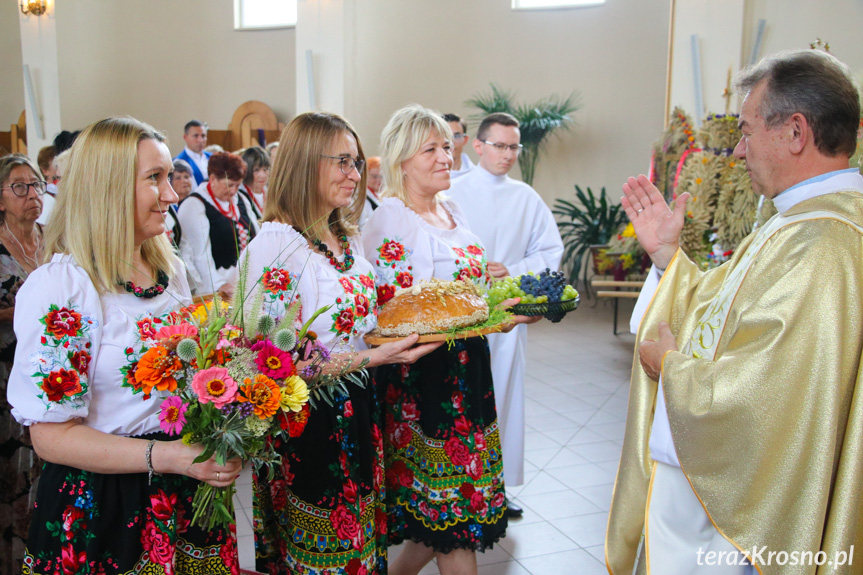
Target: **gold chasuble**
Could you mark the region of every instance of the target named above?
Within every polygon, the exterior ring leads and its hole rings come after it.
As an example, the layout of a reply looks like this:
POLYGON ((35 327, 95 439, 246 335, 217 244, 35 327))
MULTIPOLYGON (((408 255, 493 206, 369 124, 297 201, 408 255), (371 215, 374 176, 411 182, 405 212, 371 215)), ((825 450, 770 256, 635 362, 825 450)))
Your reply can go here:
POLYGON ((690 354, 669 351, 662 362, 662 378, 671 431, 681 468, 716 529, 751 560, 760 574, 863 574, 863 398, 860 384, 863 347, 863 194, 843 191, 803 200, 744 240, 729 263, 704 273, 681 252, 671 261, 640 325, 633 364, 625 440, 614 491, 606 541, 606 564, 613 575, 631 575, 643 530, 652 462, 648 447, 658 385, 647 377, 639 363, 637 347, 645 339, 658 340, 658 322, 667 320, 676 336, 679 350, 690 348, 690 354), (841 564, 834 559, 846 557, 856 547, 853 565, 841 564), (712 324, 709 309, 722 308, 722 319, 712 324))

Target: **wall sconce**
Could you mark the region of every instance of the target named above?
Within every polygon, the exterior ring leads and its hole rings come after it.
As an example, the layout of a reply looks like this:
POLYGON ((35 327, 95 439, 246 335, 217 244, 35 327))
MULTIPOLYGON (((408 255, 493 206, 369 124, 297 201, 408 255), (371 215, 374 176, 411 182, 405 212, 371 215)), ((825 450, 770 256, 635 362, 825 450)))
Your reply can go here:
POLYGON ((47 9, 46 4, 46 0, 20 0, 19 6, 22 14, 27 15, 32 14, 36 16, 39 16, 45 13, 47 9))

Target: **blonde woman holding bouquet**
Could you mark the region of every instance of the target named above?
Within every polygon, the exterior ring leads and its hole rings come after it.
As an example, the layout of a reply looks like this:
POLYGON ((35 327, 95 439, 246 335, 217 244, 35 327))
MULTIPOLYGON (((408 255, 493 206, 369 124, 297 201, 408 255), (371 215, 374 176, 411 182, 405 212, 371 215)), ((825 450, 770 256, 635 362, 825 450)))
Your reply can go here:
MULTIPOLYGON (((363 205, 365 185, 364 156, 357 134, 347 121, 332 113, 305 113, 293 119, 280 136, 282 144, 269 183, 261 230, 240 259, 241 274, 246 265, 250 292, 244 302, 262 302, 264 314, 280 322, 294 302, 301 308, 294 322, 297 327, 314 317, 310 328, 317 336, 316 345, 325 349, 330 361, 323 370, 333 377, 387 363, 411 363, 440 344, 414 345, 418 336, 370 350, 362 343, 362 336, 375 326, 376 295, 372 265, 364 259, 355 224, 363 205), (319 316, 312 315, 323 306, 332 306, 319 316)), ((256 535, 258 571, 275 574, 386 573, 386 519, 381 500, 384 471, 382 465, 383 446, 373 382, 369 378, 363 387, 350 382, 331 389, 325 401, 320 395, 308 413, 305 429, 292 429, 293 439, 277 446, 283 462, 274 480, 256 476, 256 535)), ((311 368, 307 366, 303 375, 309 379, 311 368)))
POLYGON ((34 271, 18 293, 14 324, 18 345, 9 384, 9 398, 16 420, 29 427, 34 449, 46 463, 40 479, 25 557, 25 573, 101 573, 107 575, 134 573, 238 573, 235 535, 222 529, 206 532, 191 526, 191 500, 200 480, 220 488, 230 485, 242 469, 240 460, 192 462, 203 449, 168 439, 160 430, 159 399, 163 393, 154 388, 148 402, 131 392, 138 372, 162 383, 170 383, 173 365, 138 363, 142 340, 155 338, 173 311, 192 302, 182 263, 174 256, 164 231, 167 209, 178 199, 168 181, 172 166, 164 136, 147 125, 131 118, 110 118, 89 126, 76 140, 58 199, 56 214, 45 231, 45 254, 54 254, 50 261, 34 271))

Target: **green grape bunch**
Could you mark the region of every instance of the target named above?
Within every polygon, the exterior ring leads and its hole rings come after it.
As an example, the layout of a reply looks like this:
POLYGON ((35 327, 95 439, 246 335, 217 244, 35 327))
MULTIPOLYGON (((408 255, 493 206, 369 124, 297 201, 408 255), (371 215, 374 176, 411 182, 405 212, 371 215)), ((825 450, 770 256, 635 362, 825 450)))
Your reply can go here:
POLYGON ((553 303, 571 300, 578 296, 577 292, 571 285, 566 284, 565 275, 559 271, 552 271, 548 267, 538 274, 531 272, 518 276, 511 276, 495 281, 486 293, 486 298, 490 308, 509 298, 520 297, 522 304, 530 304, 553 303))

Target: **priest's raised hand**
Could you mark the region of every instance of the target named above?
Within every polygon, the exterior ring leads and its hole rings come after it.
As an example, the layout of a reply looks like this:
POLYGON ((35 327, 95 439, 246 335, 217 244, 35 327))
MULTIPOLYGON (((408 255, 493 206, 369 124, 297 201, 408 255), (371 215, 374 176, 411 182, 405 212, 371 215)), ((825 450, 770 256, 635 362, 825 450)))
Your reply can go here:
POLYGON ((688 193, 681 194, 676 200, 674 210, 670 209, 662 195, 646 176, 640 175, 636 178, 630 177, 622 187, 624 195, 621 199, 621 204, 632 223, 639 242, 656 266, 663 271, 667 267, 679 247, 679 238, 684 222, 686 203, 689 197, 688 193))

